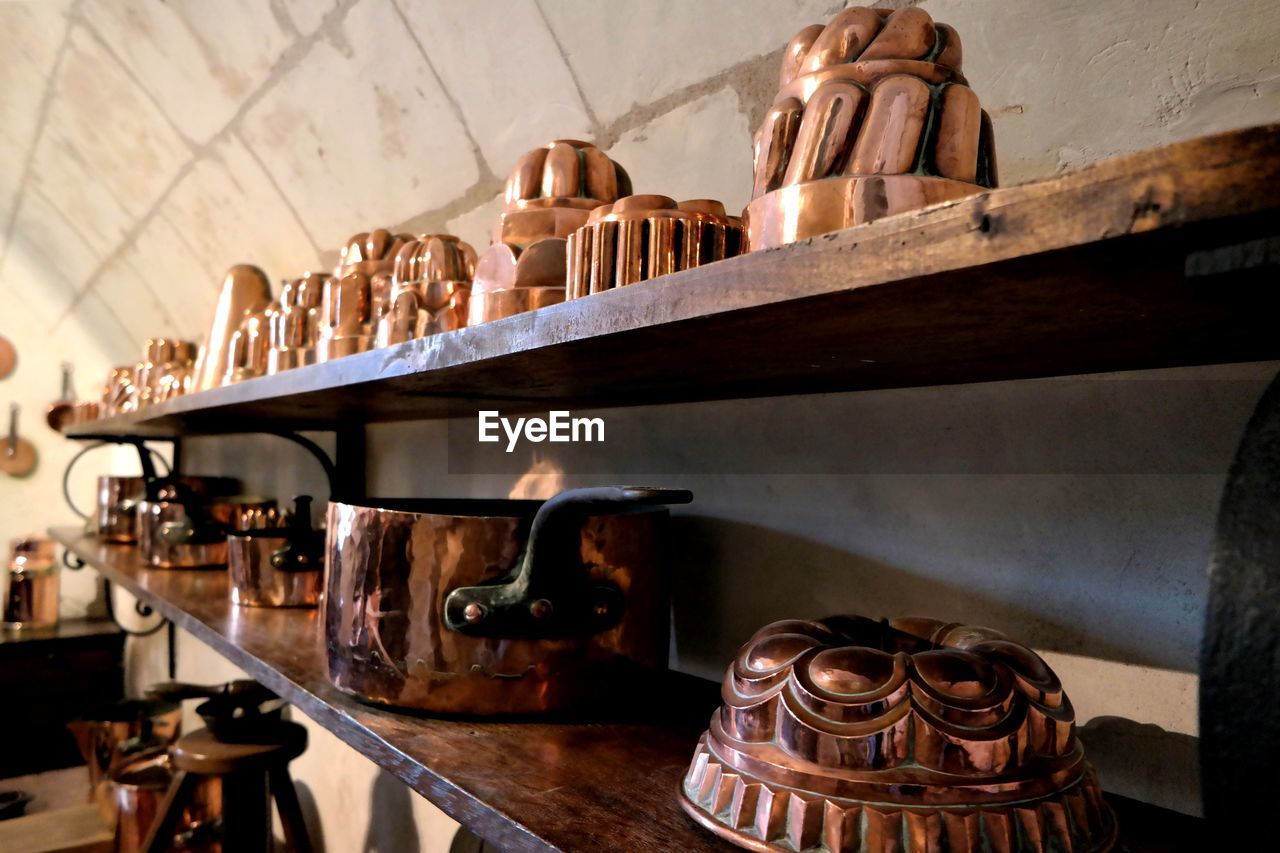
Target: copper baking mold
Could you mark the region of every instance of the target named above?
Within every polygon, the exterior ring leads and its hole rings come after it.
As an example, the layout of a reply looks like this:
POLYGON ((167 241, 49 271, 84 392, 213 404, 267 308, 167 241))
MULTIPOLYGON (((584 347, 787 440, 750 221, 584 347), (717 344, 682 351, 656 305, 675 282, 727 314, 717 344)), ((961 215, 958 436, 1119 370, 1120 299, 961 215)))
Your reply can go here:
POLYGON ((592 210, 631 194, 631 181, 625 170, 595 146, 578 140, 557 140, 523 155, 505 184, 504 208, 494 235, 494 242, 478 260, 468 308, 468 325, 474 325, 564 301, 566 297, 566 238, 585 224, 592 210))
POLYGON ((477 259, 475 249, 453 235, 422 235, 402 246, 395 258, 388 309, 379 319, 376 332, 376 345, 381 347, 456 329, 466 325, 469 296, 477 259))
POLYGON ((743 243, 743 225, 740 218, 727 215, 721 202, 703 199, 678 202, 662 195, 632 195, 593 210, 585 224, 567 238, 567 297, 572 299, 702 265, 738 255, 743 243))
POLYGON ((265 373, 271 375, 293 368, 315 363, 321 299, 324 287, 332 278, 329 274, 308 272, 301 277, 284 283, 278 298, 267 310, 268 344, 265 373))
POLYGON ((879 622, 859 617, 836 617, 814 622, 782 621, 763 628, 742 648, 723 680, 722 703, 700 741, 679 792, 683 808, 700 824, 733 843, 751 850, 901 850, 905 853, 1056 850, 1109 851, 1116 842, 1116 823, 1077 737, 1073 709, 1056 675, 1035 652, 990 629, 914 617, 879 622))
POLYGON ((235 367, 232 360, 236 345, 235 339, 247 315, 264 313, 272 301, 269 281, 261 269, 246 263, 230 267, 225 277, 209 332, 199 354, 194 370, 191 390, 204 390, 226 384, 229 376, 234 376, 235 367))
POLYGON ((756 136, 753 199, 744 214, 751 250, 771 247, 974 193, 997 184, 992 124, 961 73, 961 45, 957 32, 917 7, 892 10, 851 7, 837 14, 828 24, 808 26, 791 40, 784 54, 778 93, 756 136))

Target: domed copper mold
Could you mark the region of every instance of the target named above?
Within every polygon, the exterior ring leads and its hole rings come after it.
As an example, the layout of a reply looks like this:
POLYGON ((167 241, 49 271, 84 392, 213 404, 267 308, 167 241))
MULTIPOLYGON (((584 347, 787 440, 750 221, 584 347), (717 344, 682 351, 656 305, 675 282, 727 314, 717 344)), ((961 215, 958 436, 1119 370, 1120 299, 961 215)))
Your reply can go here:
POLYGON ((681 805, 697 822, 731 842, 751 850, 901 851, 1111 851, 1117 824, 1076 736, 1073 709, 1053 671, 1033 651, 989 629, 911 617, 882 623, 858 617, 836 617, 816 622, 782 621, 763 628, 741 650, 723 681, 723 703, 700 742, 680 791, 681 805))
POLYGON ((566 298, 566 238, 586 223, 592 210, 631 194, 631 182, 625 170, 592 144, 574 140, 557 140, 527 153, 519 162, 506 183, 504 208, 491 245, 477 262, 468 311, 468 326, 561 302, 566 298))
POLYGON ((209 332, 196 360, 190 386, 192 390, 204 390, 225 384, 235 376, 235 365, 232 360, 235 353, 235 339, 247 316, 264 312, 272 302, 270 283, 261 269, 251 265, 242 264, 231 267, 226 274, 209 332))
POLYGON ((381 347, 460 328, 466 324, 471 282, 475 274, 476 252, 469 244, 451 235, 425 235, 402 246, 396 257, 388 311, 378 322, 376 345, 381 347))
POLYGON ((396 256, 402 247, 415 239, 411 234, 393 234, 385 228, 353 235, 341 251, 341 258, 332 278, 323 284, 316 345, 316 361, 322 362, 366 351, 373 346, 378 322, 390 308, 392 277, 396 256))
POLYGON ((727 215, 722 203, 712 200, 695 200, 679 202, 661 195, 632 195, 593 210, 584 226, 569 236, 567 244, 568 273, 567 298, 576 298, 706 264, 739 254, 743 242, 742 219, 727 215))
POLYGON ((750 250, 767 248, 968 195, 997 184, 992 124, 961 73, 961 44, 955 29, 935 22, 918 6, 892 11, 854 7, 842 11, 827 24, 807 27, 790 40, 784 56, 778 94, 756 136, 753 199, 745 213, 750 250))

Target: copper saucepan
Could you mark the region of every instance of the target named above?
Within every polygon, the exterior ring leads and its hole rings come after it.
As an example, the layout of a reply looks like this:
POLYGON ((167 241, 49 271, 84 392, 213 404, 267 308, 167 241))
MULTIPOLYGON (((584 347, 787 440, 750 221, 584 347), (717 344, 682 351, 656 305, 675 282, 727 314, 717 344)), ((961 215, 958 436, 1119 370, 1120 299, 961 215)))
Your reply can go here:
POLYGON ((277 513, 274 501, 252 496, 201 496, 186 486, 179 480, 147 484, 147 499, 137 503, 137 528, 139 548, 147 564, 154 568, 200 568, 226 565, 227 560, 227 536, 229 532, 264 527, 274 522, 277 513))
POLYGON ((265 607, 316 607, 321 600, 323 589, 324 532, 311 526, 311 497, 298 496, 292 513, 264 527, 233 532, 228 537, 228 562, 231 600, 238 605, 265 607))
POLYGON ((667 565, 662 550, 667 505, 691 501, 688 491, 625 487, 570 490, 547 501, 485 500, 380 501, 365 505, 331 502, 328 513, 325 630, 330 678, 338 688, 370 701, 431 712, 488 715, 537 713, 583 705, 636 680, 628 677, 666 666, 669 641, 667 565))

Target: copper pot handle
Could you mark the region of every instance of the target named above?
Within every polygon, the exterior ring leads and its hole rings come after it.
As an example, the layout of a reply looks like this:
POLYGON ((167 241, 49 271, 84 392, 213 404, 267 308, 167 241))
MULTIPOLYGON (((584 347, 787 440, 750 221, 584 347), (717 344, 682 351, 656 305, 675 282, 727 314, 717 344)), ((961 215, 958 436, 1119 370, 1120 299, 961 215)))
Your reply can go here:
POLYGON ((525 550, 512 572, 492 583, 454 589, 444 602, 444 622, 449 629, 472 636, 540 639, 589 635, 611 628, 620 621, 624 607, 624 595, 615 585, 605 582, 588 583, 579 558, 581 524, 587 517, 641 512, 659 506, 688 503, 693 499, 690 491, 640 487, 595 487, 565 491, 542 504, 533 520, 525 550))

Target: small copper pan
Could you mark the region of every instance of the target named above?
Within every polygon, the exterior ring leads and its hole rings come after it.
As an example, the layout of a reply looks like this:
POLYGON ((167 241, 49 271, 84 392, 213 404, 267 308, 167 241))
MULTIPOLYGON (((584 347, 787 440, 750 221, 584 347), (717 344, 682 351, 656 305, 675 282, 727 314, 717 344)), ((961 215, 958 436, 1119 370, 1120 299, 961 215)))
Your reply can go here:
POLYGON ((316 607, 321 600, 323 589, 323 559, 324 533, 311 527, 311 497, 301 496, 295 499, 295 510, 284 519, 265 527, 234 532, 228 536, 227 550, 231 600, 237 605, 261 607, 316 607))
POLYGON ((326 637, 330 678, 338 688, 370 701, 431 712, 480 715, 525 714, 577 707, 625 688, 638 673, 666 666, 669 639, 667 573, 662 551, 666 504, 689 502, 690 492, 629 487, 569 490, 548 501, 380 501, 368 505, 330 502, 327 539, 326 637))

